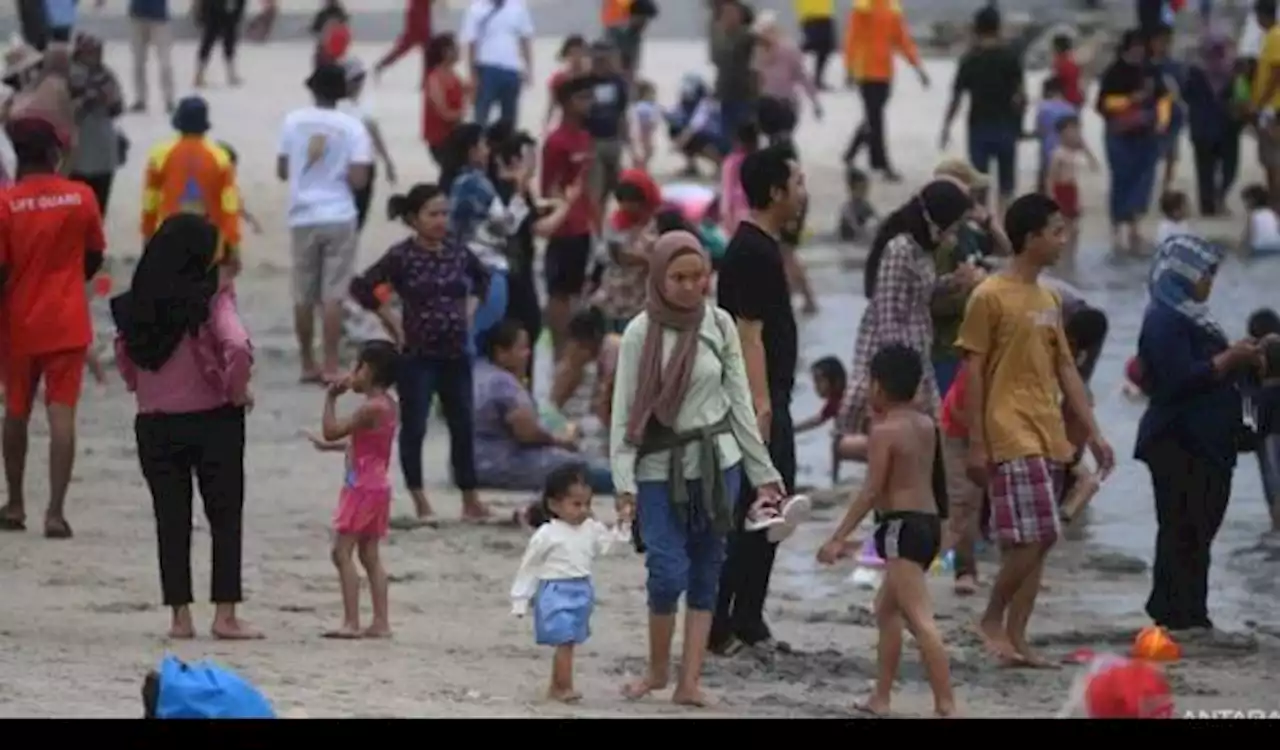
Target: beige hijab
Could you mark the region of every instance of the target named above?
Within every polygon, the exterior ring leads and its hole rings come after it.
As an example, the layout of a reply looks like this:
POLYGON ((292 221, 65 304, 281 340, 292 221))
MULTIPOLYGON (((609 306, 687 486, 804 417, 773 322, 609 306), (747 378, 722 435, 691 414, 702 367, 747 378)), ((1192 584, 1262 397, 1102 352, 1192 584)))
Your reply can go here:
POLYGON ((698 238, 687 231, 671 231, 660 236, 654 246, 650 259, 646 309, 648 324, 637 376, 637 387, 627 426, 626 441, 639 447, 650 418, 669 428, 673 428, 688 389, 697 353, 699 329, 706 312, 706 301, 700 298, 693 307, 677 306, 665 297, 665 280, 669 266, 678 258, 694 253, 705 263, 710 263, 698 238), (662 343, 664 329, 676 330, 678 336, 671 356, 664 369, 662 343))
POLYGON ((55 128, 64 147, 69 148, 72 144, 74 134, 75 112, 69 87, 70 55, 68 47, 63 44, 54 44, 45 52, 42 72, 38 80, 31 87, 20 92, 15 97, 9 116, 13 119, 35 117, 49 121, 55 128))

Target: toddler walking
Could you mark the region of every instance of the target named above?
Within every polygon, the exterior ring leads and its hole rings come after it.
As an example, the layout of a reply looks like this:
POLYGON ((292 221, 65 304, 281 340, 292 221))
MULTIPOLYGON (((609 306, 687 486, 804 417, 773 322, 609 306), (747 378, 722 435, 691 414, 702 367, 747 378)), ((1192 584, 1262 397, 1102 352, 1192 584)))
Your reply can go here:
POLYGON ((595 599, 591 576, 593 559, 622 547, 626 540, 592 517, 591 507, 592 492, 588 483, 586 464, 574 463, 558 467, 547 476, 540 510, 529 514, 530 522, 537 526, 522 560, 511 591, 513 614, 523 618, 533 601, 534 628, 536 644, 555 647, 548 698, 567 703, 577 702, 582 697, 573 687, 573 649, 587 640, 590 634, 589 626, 595 599))
POLYGON ((380 558, 380 542, 388 532, 391 494, 388 472, 397 423, 398 407, 388 392, 395 381, 398 353, 391 342, 375 340, 364 343, 360 351, 354 371, 346 378, 330 386, 325 399, 321 436, 307 435, 319 450, 345 451, 346 457, 345 479, 333 520, 334 536, 332 558, 340 577, 343 605, 343 621, 339 628, 326 633, 325 637, 338 639, 385 638, 391 635, 388 614, 388 578, 380 558), (360 629, 359 602, 360 579, 352 555, 357 555, 369 581, 373 610, 373 623, 366 629, 360 629), (336 400, 349 389, 366 399, 350 417, 340 419, 336 413, 336 400))

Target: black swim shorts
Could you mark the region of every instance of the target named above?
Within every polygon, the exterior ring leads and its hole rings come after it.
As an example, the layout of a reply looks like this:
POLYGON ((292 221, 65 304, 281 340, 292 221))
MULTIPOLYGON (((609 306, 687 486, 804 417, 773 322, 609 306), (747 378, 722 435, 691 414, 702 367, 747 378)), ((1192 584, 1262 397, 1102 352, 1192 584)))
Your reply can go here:
POLYGON ((942 538, 942 522, 936 514, 906 511, 883 512, 875 532, 876 549, 880 557, 886 560, 903 559, 915 562, 927 571, 940 551, 942 538))

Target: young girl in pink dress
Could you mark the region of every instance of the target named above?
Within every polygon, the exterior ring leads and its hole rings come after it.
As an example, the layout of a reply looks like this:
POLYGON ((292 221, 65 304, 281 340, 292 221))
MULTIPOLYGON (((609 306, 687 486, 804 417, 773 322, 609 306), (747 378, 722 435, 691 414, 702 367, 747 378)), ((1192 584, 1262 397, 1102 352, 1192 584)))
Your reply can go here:
POLYGON ((329 387, 324 407, 321 436, 307 435, 319 450, 345 451, 346 457, 345 479, 333 521, 335 536, 331 556, 339 573, 343 604, 343 622, 338 629, 325 633, 326 637, 345 639, 390 637, 391 632, 388 616, 388 578, 380 559, 379 545, 388 532, 391 494, 388 472, 397 423, 398 407, 388 392, 395 380, 398 354, 390 341, 369 341, 362 346, 354 371, 345 379, 329 387), (360 629, 359 602, 360 578, 353 559, 356 552, 368 578, 373 608, 373 622, 367 629, 360 629), (350 417, 340 419, 336 413, 336 400, 349 389, 366 399, 350 417))

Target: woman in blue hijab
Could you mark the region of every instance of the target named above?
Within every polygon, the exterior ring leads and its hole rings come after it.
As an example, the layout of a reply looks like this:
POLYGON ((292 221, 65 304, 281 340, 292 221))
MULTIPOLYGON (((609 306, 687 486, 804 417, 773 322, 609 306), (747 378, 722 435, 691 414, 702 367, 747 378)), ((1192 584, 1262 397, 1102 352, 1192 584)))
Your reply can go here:
POLYGON ((1144 389, 1151 396, 1138 430, 1134 457, 1147 464, 1152 480, 1158 526, 1152 588, 1145 610, 1156 623, 1185 638, 1213 632, 1207 606, 1210 547, 1224 517, 1229 499, 1236 457, 1244 431, 1239 384, 1242 376, 1259 364, 1259 349, 1251 339, 1231 344, 1223 330, 1213 318, 1206 303, 1223 256, 1221 249, 1198 237, 1186 235, 1169 238, 1157 248, 1149 281, 1150 301, 1144 315, 1137 349, 1144 389))

